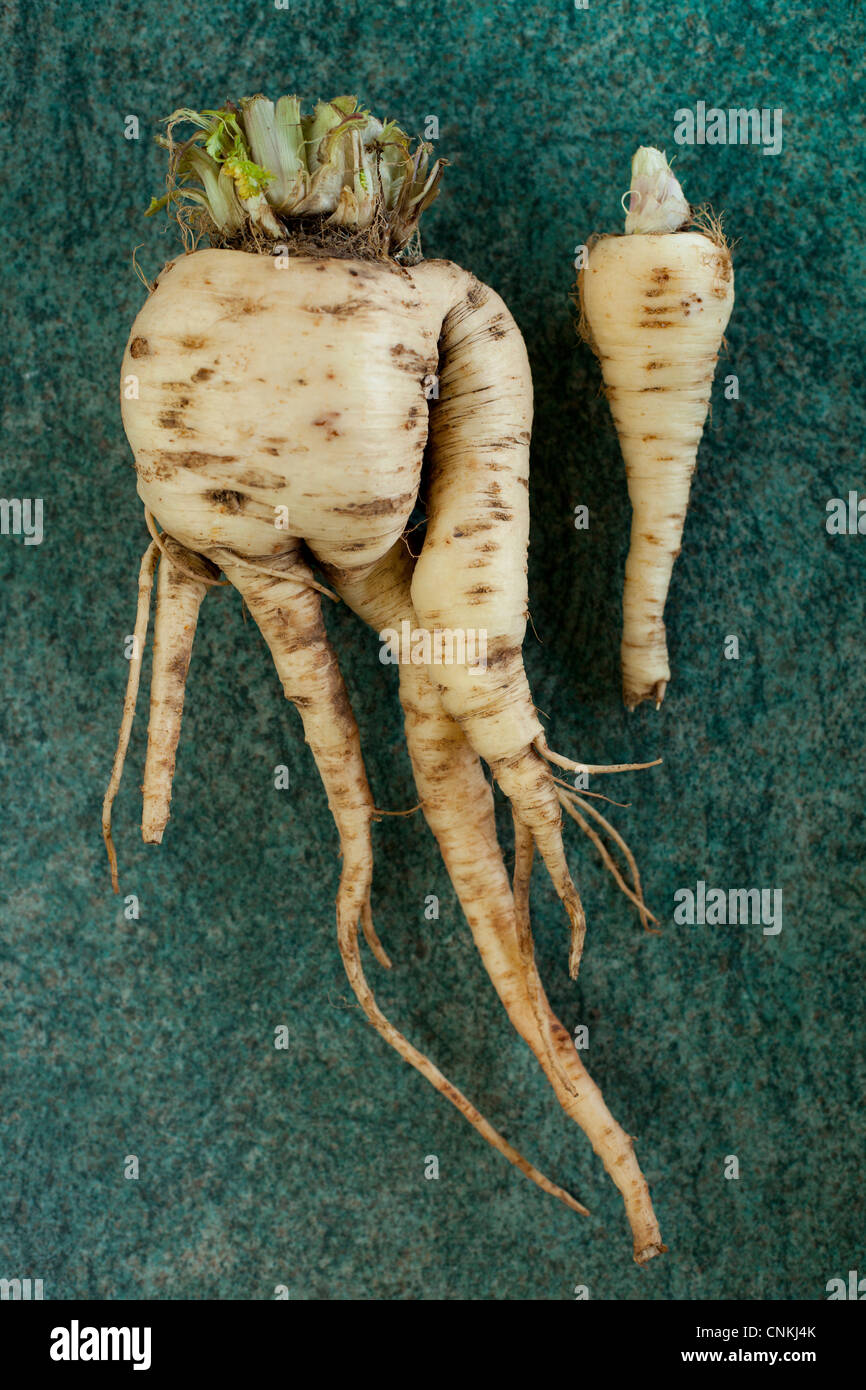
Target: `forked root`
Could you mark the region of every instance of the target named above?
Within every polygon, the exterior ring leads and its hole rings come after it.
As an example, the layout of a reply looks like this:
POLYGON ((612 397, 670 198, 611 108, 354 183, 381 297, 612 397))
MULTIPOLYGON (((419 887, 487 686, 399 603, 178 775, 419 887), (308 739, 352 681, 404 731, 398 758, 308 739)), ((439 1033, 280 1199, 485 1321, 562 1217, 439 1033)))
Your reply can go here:
POLYGON ((515 862, 513 878, 514 913, 521 958, 533 1010, 540 1035, 545 1041, 550 1065, 557 1074, 564 1089, 571 1094, 576 1094, 575 1087, 560 1061, 551 1024, 553 1016, 542 991, 535 963, 534 943, 532 938, 529 899, 532 863, 534 855, 534 842, 532 833, 521 821, 516 811, 512 806, 515 846, 515 862))
POLYGON ((500 760, 491 765, 495 779, 509 800, 522 825, 530 831, 569 919, 570 929, 569 971, 572 980, 577 978, 586 934, 586 920, 580 897, 569 871, 562 838, 562 819, 557 789, 549 769, 535 748, 530 746, 512 757, 500 760))
POLYGON ((338 943, 345 970, 351 986, 368 1020, 376 1030, 403 1059, 429 1081, 437 1091, 450 1101, 486 1141, 541 1189, 581 1215, 589 1215, 589 1211, 565 1190, 554 1183, 519 1153, 485 1118, 477 1109, 439 1070, 429 1059, 409 1042, 390 1022, 379 1008, 365 977, 358 947, 357 919, 351 911, 340 910, 338 914, 338 943))
POLYGON ((442 1094, 448 1098, 481 1135, 538 1186, 583 1216, 589 1212, 566 1191, 549 1180, 508 1143, 458 1089, 390 1023, 378 1006, 363 971, 358 942, 359 917, 368 943, 382 965, 391 965, 374 930, 369 898, 373 862, 368 830, 375 811, 363 766, 357 729, 339 671, 322 622, 318 596, 311 585, 304 585, 305 567, 297 556, 289 579, 256 575, 229 560, 224 561, 224 570, 240 590, 270 648, 287 697, 298 704, 307 738, 326 788, 329 804, 339 832, 343 864, 337 901, 338 946, 349 982, 370 1023, 404 1060, 417 1069, 442 1094))
POLYGON ((385 969, 392 969, 392 963, 383 946, 374 927, 369 896, 366 896, 361 909, 361 917, 363 933, 368 946, 378 963, 385 969))
POLYGON ((513 806, 512 813, 515 843, 515 862, 513 878, 513 893, 515 912, 521 933, 529 929, 530 916, 529 909, 529 895, 532 865, 534 856, 534 842, 531 831, 521 821, 513 806))
POLYGON ((338 901, 341 915, 362 916, 367 940, 383 967, 390 964, 373 926, 369 903, 369 889, 372 876, 372 851, 370 829, 375 812, 363 760, 358 729, 335 654, 323 623, 320 598, 301 552, 300 542, 293 540, 267 573, 258 573, 252 565, 221 553, 222 568, 239 592, 268 645, 286 697, 298 709, 309 746, 327 794, 329 807, 338 831, 343 864, 338 901))
POLYGON ((158 571, 148 741, 143 782, 142 838, 147 843, 160 844, 169 817, 175 762, 180 735, 186 683, 200 607, 209 587, 217 582, 219 574, 216 566, 181 545, 171 537, 161 536, 163 555, 158 571))
POLYGON ((564 1190, 551 1182, 499 1134, 472 1104, 382 1014, 365 978, 358 948, 358 922, 360 917, 366 940, 381 965, 391 965, 374 929, 369 899, 372 870, 370 824, 375 812, 363 765, 357 729, 342 679, 322 622, 319 599, 300 556, 286 554, 286 576, 253 574, 249 568, 224 558, 223 567, 242 594, 270 648, 287 697, 299 706, 305 733, 327 792, 329 805, 339 831, 343 865, 337 901, 338 942, 347 977, 369 1021, 394 1049, 457 1107, 469 1122, 498 1150, 540 1187, 583 1215, 587 1210, 564 1190))
POLYGON ((153 580, 159 553, 156 542, 152 541, 144 553, 139 572, 137 609, 127 683, 122 716, 109 784, 105 794, 102 813, 102 830, 109 862, 113 892, 119 893, 118 865, 111 824, 113 804, 120 785, 135 712, 148 624, 153 580))
MULTIPOLYGON (((407 743, 424 815, 435 836, 484 965, 513 1026, 533 1051, 566 1114, 583 1129, 623 1198, 632 1232, 635 1258, 640 1263, 664 1251, 648 1188, 635 1156, 631 1138, 620 1128, 584 1067, 570 1035, 553 1013, 539 977, 529 928, 528 890, 537 829, 561 835, 561 809, 553 777, 538 753, 530 749, 522 770, 529 775, 521 805, 512 804, 515 821, 515 874, 512 894, 497 840, 493 796, 479 760, 459 724, 445 711, 432 671, 401 662, 399 673, 407 743), (530 828, 521 817, 525 805, 537 823, 530 828)), ((400 544, 374 568, 360 575, 331 568, 325 571, 346 602, 377 632, 415 619, 409 593, 410 563, 400 544)), ((357 930, 351 914, 342 916, 339 927, 348 975, 369 1018, 389 1042, 462 1111, 478 1131, 544 1190, 559 1196, 574 1210, 586 1210, 513 1156, 463 1100, 457 1101, 436 1069, 405 1043, 392 1037, 357 973, 357 930)))

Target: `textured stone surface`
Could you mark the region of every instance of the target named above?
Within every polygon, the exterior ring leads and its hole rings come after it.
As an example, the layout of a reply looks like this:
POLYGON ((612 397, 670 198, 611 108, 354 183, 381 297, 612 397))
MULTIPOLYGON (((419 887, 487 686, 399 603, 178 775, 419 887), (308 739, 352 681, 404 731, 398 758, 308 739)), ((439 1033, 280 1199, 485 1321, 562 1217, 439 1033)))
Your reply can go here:
MULTIPOLYGON (((2 538, 2 1042, 4 1054, 0 1274, 42 1277, 51 1298, 267 1298, 283 1282, 297 1299, 567 1299, 580 1282, 598 1299, 822 1298, 826 1280, 862 1262, 863 676, 864 537, 827 537, 825 501, 864 484, 862 172, 862 26, 859 6, 842 3, 809 14, 771 4, 569 4, 294 3, 16 3, 0 19, 6 109, 18 131, 5 165, 2 495, 45 498, 44 544, 2 538), (131 271, 132 247, 150 275, 177 249, 171 233, 140 215, 163 175, 150 132, 176 104, 208 105, 258 89, 317 97, 350 90, 415 131, 437 113, 440 152, 453 161, 426 227, 425 252, 464 263, 503 294, 526 335, 538 395, 532 485, 530 681, 556 747, 594 761, 664 756, 664 767, 605 786, 632 807, 612 813, 636 850, 665 934, 647 937, 575 828, 570 854, 591 918, 587 958, 577 987, 567 980, 563 916, 540 872, 532 896, 539 961, 564 1023, 590 1025, 589 1068, 638 1145, 671 1254, 637 1271, 618 1195, 507 1022, 484 975, 432 841, 418 816, 377 826, 376 921, 396 967, 388 978, 370 965, 384 1008, 531 1158, 592 1207, 584 1221, 533 1189, 397 1058, 351 1008, 335 942, 336 843, 323 792, 261 640, 226 589, 207 599, 193 661, 171 822, 160 850, 138 839, 144 718, 137 724, 115 819, 124 891, 141 897, 141 921, 127 922, 109 884, 99 832, 99 808, 114 745, 144 532, 117 403, 118 361, 143 290, 131 271), (677 165, 688 196, 726 208, 736 247, 737 302, 727 339, 742 398, 715 397, 667 612, 675 678, 662 711, 624 712, 618 690, 619 603, 629 515, 622 468, 593 358, 575 339, 569 295, 574 247, 594 230, 615 230, 635 144, 673 145, 674 110, 697 102, 784 108, 784 152, 775 159, 752 147, 683 149, 677 165), (702 878, 712 885, 783 888, 784 929, 673 926, 673 892, 702 878), (579 501, 591 507, 590 531, 576 534, 570 516, 579 501), (272 767, 289 763, 293 790, 272 790, 272 767), (441 895, 440 921, 422 920, 426 893, 441 895), (740 635, 740 662, 722 660, 725 634, 740 635), (123 139, 126 114, 139 114, 143 138, 123 139), (740 1157, 740 1181, 722 1180, 726 1154, 740 1157), (441 1180, 424 1181, 424 1155, 436 1153, 441 1180), (291 1029, 288 1053, 272 1047, 278 1023, 291 1029), (122 1177, 127 1154, 139 1156, 139 1181, 122 1177)), ((327 613, 353 696, 377 804, 394 810, 414 803, 394 683, 347 612, 327 613)))

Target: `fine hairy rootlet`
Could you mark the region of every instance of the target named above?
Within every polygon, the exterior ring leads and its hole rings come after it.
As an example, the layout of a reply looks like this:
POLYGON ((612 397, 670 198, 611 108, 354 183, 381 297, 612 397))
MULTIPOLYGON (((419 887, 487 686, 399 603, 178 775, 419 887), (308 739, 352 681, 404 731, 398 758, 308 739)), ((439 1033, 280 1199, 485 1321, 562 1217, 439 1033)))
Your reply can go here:
POLYGON ((574 762, 550 750, 529 691, 521 654, 527 616, 528 476, 533 387, 521 332, 499 296, 453 263, 419 259, 416 228, 442 171, 392 123, 382 124, 344 96, 303 117, 296 97, 254 98, 215 112, 178 111, 168 122, 169 192, 160 203, 178 214, 188 251, 165 267, 132 327, 121 373, 138 384, 121 402, 151 540, 141 564, 135 651, 102 828, 118 888, 110 819, 133 718, 154 575, 159 568, 142 829, 146 842, 159 843, 167 822, 186 680, 199 609, 209 588, 227 582, 238 590, 270 648, 285 693, 300 715, 338 830, 342 865, 337 896, 337 936, 347 975, 370 1024, 524 1174, 579 1213, 587 1210, 525 1159, 380 1012, 362 966, 358 927, 380 966, 390 964, 372 923, 372 824, 377 814, 365 772, 359 734, 321 612, 321 595, 339 596, 372 630, 485 631, 486 663, 399 664, 399 691, 418 796, 491 979, 513 1024, 537 1057, 563 1109, 582 1127, 624 1199, 638 1263, 665 1250, 631 1137, 615 1121, 545 994, 535 963, 528 908, 530 870, 537 849, 568 915, 571 976, 577 975, 585 931, 584 915, 563 848, 562 809, 578 821, 647 926, 650 920, 632 853, 596 807, 555 774, 627 770, 574 762), (493 796, 484 763, 513 807, 515 876, 510 883, 496 836, 493 796), (424 463, 428 519, 420 555, 414 557, 405 537, 424 463), (183 144, 173 134, 184 121, 194 132, 183 144), (623 856, 627 882, 601 832, 623 856))

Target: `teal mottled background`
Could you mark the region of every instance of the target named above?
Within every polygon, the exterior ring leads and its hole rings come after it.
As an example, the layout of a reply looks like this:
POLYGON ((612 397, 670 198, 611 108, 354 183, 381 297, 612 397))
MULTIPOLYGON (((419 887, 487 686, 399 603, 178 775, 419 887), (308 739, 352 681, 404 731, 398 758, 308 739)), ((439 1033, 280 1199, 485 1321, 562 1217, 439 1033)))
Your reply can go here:
MULTIPOLYGON (((602 3, 353 3, 173 0, 16 4, 0 21, 4 73, 2 495, 45 498, 44 544, 2 536, 2 1115, 0 1275, 41 1277, 54 1298, 266 1299, 284 1282, 294 1299, 568 1299, 579 1282, 597 1299, 822 1299, 828 1278, 866 1265, 862 1223, 864 894, 863 763, 864 537, 826 534, 827 498, 864 489, 863 40, 859 4, 602 3), (136 725, 116 817, 123 891, 140 896, 141 920, 128 922, 110 889, 98 823, 120 710, 144 529, 116 396, 121 350, 144 293, 130 266, 133 246, 150 275, 178 249, 171 231, 140 214, 164 176, 155 123, 178 104, 210 105, 260 89, 322 97, 349 90, 416 132, 435 113, 449 170, 426 226, 425 252, 463 263, 504 295, 526 336, 537 392, 532 488, 530 681, 556 747, 595 762, 665 755, 663 767, 606 786, 631 808, 613 812, 636 849, 665 934, 648 937, 575 828, 570 855, 591 917, 588 954, 577 986, 567 979, 563 915, 540 871, 532 888, 537 950, 555 1007, 567 1026, 590 1024, 589 1065, 616 1115, 634 1135, 671 1254, 637 1270, 619 1196, 500 1010, 422 819, 387 819, 375 828, 377 922, 396 969, 369 968, 386 1010, 532 1159, 592 1207, 583 1221, 528 1184, 374 1034, 350 1004, 335 941, 336 839, 314 768, 260 638, 226 589, 208 598, 194 655, 170 827, 161 849, 143 847, 137 830, 145 718, 136 725), (726 209, 736 248, 737 301, 727 338, 740 401, 716 391, 667 612, 675 678, 662 711, 624 712, 618 692, 619 605, 629 514, 621 461, 593 359, 575 338, 569 293, 575 244, 619 225, 619 198, 638 142, 673 147, 673 111, 696 103, 784 108, 784 152, 775 159, 750 146, 682 149, 677 165, 688 195, 726 209), (784 889, 784 930, 673 926, 673 892, 697 882, 784 889), (272 768, 290 765, 292 791, 273 790, 272 768), (590 531, 574 532, 574 504, 590 506, 590 531), (440 921, 422 919, 427 893, 441 895, 440 921), (722 659, 727 633, 740 636, 740 661, 722 659), (726 1154, 740 1158, 739 1181, 721 1177, 726 1154), (139 141, 122 136, 127 113, 141 118, 139 141), (428 1153, 440 1157, 440 1181, 423 1179, 428 1153), (291 1030, 287 1053, 272 1047, 278 1023, 291 1030), (127 1154, 139 1156, 139 1181, 122 1176, 127 1154)), ((328 611, 358 717, 376 803, 397 809, 414 803, 393 676, 349 613, 328 611)))

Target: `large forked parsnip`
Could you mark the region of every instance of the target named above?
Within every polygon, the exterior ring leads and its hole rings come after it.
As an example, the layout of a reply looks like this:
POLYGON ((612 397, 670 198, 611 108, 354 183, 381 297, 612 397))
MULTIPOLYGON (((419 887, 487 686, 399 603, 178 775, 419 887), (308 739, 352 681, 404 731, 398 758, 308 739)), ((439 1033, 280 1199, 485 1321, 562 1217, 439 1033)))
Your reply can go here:
POLYGON ((487 661, 401 662, 399 670, 407 740, 419 796, 484 962, 509 1017, 539 1059, 564 1110, 582 1126, 623 1196, 639 1263, 665 1249, 631 1139, 614 1120, 546 998, 535 966, 527 904, 532 851, 537 846, 572 922, 571 969, 577 971, 585 923, 563 850, 561 808, 577 819, 647 923, 635 862, 622 840, 591 803, 558 781, 552 767, 594 771, 550 751, 531 699, 521 657, 527 606, 528 460, 532 410, 531 378, 521 334, 499 296, 447 261, 401 264, 396 258, 436 190, 441 165, 427 170, 427 150, 342 97, 303 119, 296 98, 257 98, 212 113, 179 112, 168 122, 169 206, 177 209, 190 236, 207 233, 212 247, 183 255, 166 268, 134 323, 123 363, 123 418, 153 539, 142 563, 135 658, 102 822, 117 887, 110 818, 133 715, 154 568, 159 575, 143 822, 144 839, 159 842, 167 821, 187 670, 200 604, 221 571, 240 593, 269 646, 286 695, 297 707, 339 832, 342 866, 337 901, 338 940, 348 978, 372 1025, 528 1177, 579 1212, 586 1209, 527 1162, 381 1013, 363 973, 357 928, 381 964, 390 964, 373 926, 371 823, 376 817, 351 707, 322 619, 319 576, 377 633, 409 627, 442 636, 465 628, 486 633, 487 661), (492 794, 480 758, 512 802, 516 834, 515 889, 509 886, 495 832, 492 794), (429 528, 416 563, 403 537, 417 494, 427 447, 429 528), (633 887, 626 883, 596 827, 608 830, 631 870, 633 887), (178 146, 172 132, 182 119, 196 128, 191 140, 178 146), (434 376, 439 397, 427 403, 434 376))
POLYGON ((629 709, 648 698, 660 705, 671 677, 663 616, 673 565, 680 548, 691 483, 708 408, 716 362, 734 300, 732 257, 717 220, 707 215, 694 219, 664 155, 654 148, 639 148, 633 160, 629 208, 624 236, 604 236, 589 244, 588 263, 580 272, 581 330, 600 360, 607 395, 624 458, 633 515, 623 597, 622 675, 624 700, 629 709))

